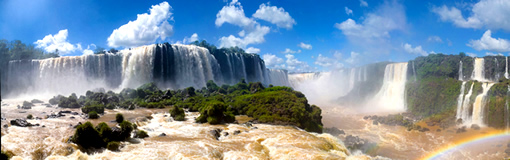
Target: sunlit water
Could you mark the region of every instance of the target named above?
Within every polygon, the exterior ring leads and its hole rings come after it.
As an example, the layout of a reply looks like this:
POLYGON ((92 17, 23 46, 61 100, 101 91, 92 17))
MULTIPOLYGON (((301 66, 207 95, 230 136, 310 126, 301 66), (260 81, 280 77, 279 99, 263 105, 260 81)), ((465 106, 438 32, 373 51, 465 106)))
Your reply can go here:
POLYGON ((113 121, 116 113, 123 113, 126 119, 136 123, 139 129, 147 131, 150 137, 145 139, 134 139, 129 142, 123 142, 119 153, 106 150, 89 155, 78 150, 75 144, 67 143, 68 138, 74 133, 73 125, 87 120, 81 115, 72 115, 76 118, 71 119, 69 113, 64 117, 51 119, 27 120, 33 124, 39 124, 39 127, 20 127, 14 126, 4 127, 11 119, 24 118, 30 113, 35 117, 41 117, 62 110, 81 112, 77 109, 62 109, 38 105, 29 110, 17 109, 17 105, 23 102, 18 100, 8 100, 2 102, 2 117, 8 120, 2 120, 2 150, 12 152, 17 156, 13 159, 384 159, 380 157, 372 157, 348 151, 341 140, 331 135, 311 133, 289 126, 280 126, 261 124, 254 124, 250 126, 243 124, 213 125, 193 123, 198 114, 192 112, 186 113, 187 121, 179 122, 173 120, 166 109, 138 109, 130 111, 126 110, 105 110, 106 114, 99 119, 92 121, 95 125, 103 121, 112 126, 117 125, 113 121), (221 135, 217 141, 210 131, 218 128, 222 130, 221 135), (150 115, 154 118, 150 120, 144 118, 150 115), (163 132, 167 136, 159 136, 163 132), (239 134, 233 135, 238 130, 239 134))

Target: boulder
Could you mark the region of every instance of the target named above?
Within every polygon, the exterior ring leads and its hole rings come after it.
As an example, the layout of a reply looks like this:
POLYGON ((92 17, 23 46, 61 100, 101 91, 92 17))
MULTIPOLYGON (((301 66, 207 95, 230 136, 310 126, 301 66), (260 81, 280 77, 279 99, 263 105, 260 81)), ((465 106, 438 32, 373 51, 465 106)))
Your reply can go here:
POLYGON ((161 133, 161 134, 157 136, 162 137, 166 136, 166 134, 165 133, 161 133))
POLYGON ((476 124, 472 124, 471 127, 471 129, 478 130, 480 130, 480 126, 476 124))
POLYGON ((240 134, 242 132, 239 130, 235 130, 233 134, 236 135, 240 134))
POLYGON ((466 126, 464 126, 462 127, 457 129, 456 132, 457 133, 462 133, 467 131, 466 128, 466 126))
POLYGON ((29 127, 34 126, 34 125, 30 123, 23 119, 14 119, 16 120, 12 120, 10 121, 11 125, 23 127, 29 127))
POLYGON ((31 99, 31 103, 43 103, 45 102, 37 99, 33 99, 32 101, 31 99))
POLYGON ((222 135, 220 134, 222 130, 217 128, 218 129, 210 130, 209 133, 217 140, 219 140, 219 137, 222 135))

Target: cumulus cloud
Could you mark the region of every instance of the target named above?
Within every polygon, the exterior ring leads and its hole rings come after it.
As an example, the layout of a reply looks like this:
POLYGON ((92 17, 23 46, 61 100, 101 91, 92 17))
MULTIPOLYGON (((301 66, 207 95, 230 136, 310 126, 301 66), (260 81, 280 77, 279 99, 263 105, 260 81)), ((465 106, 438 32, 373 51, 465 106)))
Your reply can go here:
POLYGON ((479 40, 470 40, 470 42, 466 45, 478 50, 487 50, 493 52, 506 52, 510 51, 510 41, 505 39, 499 38, 493 38, 491 35, 491 30, 487 30, 479 40))
POLYGON ((292 26, 296 24, 295 20, 291 17, 289 13, 284 10, 283 8, 279 8, 275 6, 269 6, 269 2, 267 5, 263 3, 259 7, 259 8, 252 16, 259 19, 264 20, 276 25, 281 28, 292 29, 292 26))
POLYGON ((88 49, 85 49, 81 52, 83 52, 83 55, 90 55, 94 54, 93 48, 94 49, 95 49, 98 47, 94 44, 90 44, 92 45, 88 45, 87 48, 88 49))
POLYGON ((260 49, 258 48, 250 47, 245 50, 247 53, 260 53, 260 49))
POLYGON ((352 40, 356 40, 360 42, 365 44, 372 41, 376 40, 390 37, 390 32, 396 30, 403 30, 406 25, 406 19, 404 7, 400 4, 394 1, 390 2, 386 2, 378 8, 375 12, 367 14, 363 21, 360 23, 358 23, 354 20, 350 18, 340 23, 336 23, 334 27, 342 31, 342 33, 352 40))
POLYGON ((154 5, 150 8, 149 13, 138 14, 136 21, 131 21, 114 30, 107 40, 110 47, 134 47, 147 44, 154 43, 159 37, 162 41, 173 34, 173 26, 169 24, 169 20, 173 20, 171 9, 173 8, 166 2, 163 2, 157 5, 154 5))
POLYGON ((345 7, 345 11, 347 15, 352 15, 353 13, 353 11, 347 7, 345 7))
POLYGON ((82 50, 81 45, 79 44, 74 45, 68 42, 67 39, 68 35, 68 31, 69 30, 65 29, 64 30, 60 30, 57 34, 54 35, 50 34, 46 36, 42 39, 35 42, 37 48, 41 48, 45 50, 47 52, 54 52, 58 49, 59 53, 63 55, 79 50, 82 50))
POLYGON ((332 58, 324 56, 321 54, 319 54, 314 64, 319 65, 319 66, 334 69, 340 69, 344 67, 345 66, 341 63, 339 61, 341 57, 342 56, 337 56, 335 52, 335 54, 333 58, 332 58))
POLYGON ((429 55, 428 54, 427 52, 423 50, 421 46, 416 46, 414 49, 411 44, 406 43, 402 45, 403 49, 408 53, 420 55, 425 56, 429 55))
POLYGON ((284 51, 280 53, 288 54, 301 53, 301 50, 299 50, 295 51, 288 48, 286 48, 285 51, 284 51))
POLYGON ((217 18, 215 23, 218 27, 223 25, 225 23, 229 23, 243 28, 243 30, 237 34, 241 37, 237 37, 231 34, 227 37, 222 37, 219 39, 220 43, 219 47, 230 47, 237 46, 245 49, 247 45, 252 44, 257 44, 265 42, 264 36, 270 32, 270 28, 266 26, 263 26, 251 18, 246 17, 241 3, 236 1, 232 1, 229 5, 223 7, 217 14, 217 18))
POLYGON ((489 56, 505 56, 501 53, 498 53, 486 52, 486 55, 489 56))
POLYGON ((427 41, 430 42, 435 42, 442 43, 443 42, 441 38, 438 36, 429 36, 427 41))
POLYGON ((467 52, 466 54, 471 57, 477 57, 477 55, 473 53, 467 52))
POLYGON ((265 63, 266 66, 270 68, 274 68, 279 65, 281 65, 284 61, 283 59, 278 57, 275 55, 267 53, 263 55, 263 59, 265 63))
POLYGON ((356 52, 351 52, 350 57, 344 61, 350 64, 356 64, 359 60, 359 56, 360 54, 356 52))
POLYGON ((455 26, 463 28, 480 28, 485 27, 489 29, 501 29, 505 30, 510 31, 510 1, 506 0, 481 0, 473 5, 470 11, 470 16, 466 18, 462 15, 461 11, 455 7, 451 7, 449 8, 445 5, 438 7, 433 7, 432 12, 437 13, 442 21, 448 21, 452 22, 455 26))
POLYGON ((303 72, 310 71, 311 69, 311 68, 306 62, 300 61, 293 55, 291 54, 287 54, 286 56, 285 54, 286 60, 287 70, 289 70, 291 72, 303 72))
POLYGON ((364 7, 368 7, 368 3, 365 1, 364 0, 360 0, 360 6, 364 7))
POLYGON ((193 33, 191 37, 186 37, 181 41, 177 41, 176 44, 187 44, 198 40, 199 38, 198 34, 197 33, 193 33))
POLYGON ((302 42, 299 44, 297 45, 303 49, 310 50, 312 49, 312 45, 310 44, 306 44, 302 42))

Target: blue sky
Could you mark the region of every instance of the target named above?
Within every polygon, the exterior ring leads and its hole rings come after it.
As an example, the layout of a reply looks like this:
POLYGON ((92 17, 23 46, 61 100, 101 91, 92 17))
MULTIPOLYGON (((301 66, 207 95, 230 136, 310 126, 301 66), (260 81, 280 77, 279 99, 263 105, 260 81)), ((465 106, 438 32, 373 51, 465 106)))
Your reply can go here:
POLYGON ((358 0, 326 0, 322 1, 304 0, 292 1, 288 0, 272 1, 248 0, 234 1, 215 0, 187 1, 124 1, 120 3, 116 1, 87 1, 41 0, 37 1, 19 0, 2 0, 0 4, 0 39, 19 40, 49 51, 57 49, 64 55, 76 55, 89 54, 96 46, 121 49, 162 42, 179 43, 188 43, 193 40, 205 40, 217 46, 238 46, 252 52, 260 54, 269 68, 281 68, 296 72, 311 71, 320 71, 357 66, 380 61, 407 61, 418 56, 436 53, 455 54, 465 52, 473 56, 480 56, 510 53, 510 0, 454 1, 408 1, 388 0, 384 1, 358 0))

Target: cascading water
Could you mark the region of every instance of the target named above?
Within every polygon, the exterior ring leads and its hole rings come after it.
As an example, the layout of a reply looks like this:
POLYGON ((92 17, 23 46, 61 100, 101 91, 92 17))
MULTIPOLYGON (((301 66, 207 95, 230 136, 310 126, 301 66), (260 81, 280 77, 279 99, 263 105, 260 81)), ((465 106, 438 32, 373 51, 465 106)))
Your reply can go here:
POLYGON ((204 87, 208 80, 212 80, 219 84, 233 84, 244 78, 248 82, 261 82, 267 85, 272 83, 280 85, 287 85, 287 74, 281 71, 267 69, 258 55, 220 52, 212 54, 205 48, 192 45, 186 45, 155 44, 135 48, 128 50, 123 50, 116 54, 109 53, 97 55, 69 56, 39 60, 21 60, 9 62, 7 85, 7 93, 2 92, 2 97, 12 95, 21 96, 25 94, 34 95, 50 95, 61 94, 68 95, 72 93, 84 94, 88 89, 103 88, 110 90, 121 89, 126 87, 135 88, 145 83, 156 82, 160 88, 180 89, 191 86, 198 88, 204 87))
POLYGON ((460 62, 459 66, 460 64, 459 69, 459 78, 457 78, 461 81, 463 81, 463 63, 461 60, 460 62))
POLYGON ((414 81, 417 81, 416 75, 415 64, 413 60, 412 63, 413 71, 414 81))
POLYGON ((508 85, 507 88, 507 97, 505 105, 506 109, 505 108, 505 113, 504 118, 505 116, 506 125, 507 133, 510 133, 510 108, 509 104, 510 92, 510 85, 508 85))
POLYGON ((484 58, 475 58, 474 61, 474 66, 472 74, 472 80, 478 80, 476 81, 486 82, 487 80, 486 78, 485 80, 484 69, 484 58))
POLYGON ((356 77, 355 79, 356 73, 356 68, 351 68, 349 76, 349 85, 348 92, 352 90, 354 88, 356 77))
POLYGON ((461 86, 460 95, 458 96, 457 103, 457 115, 456 113, 457 119, 461 118, 458 116, 461 115, 462 109, 464 98, 465 86, 466 82, 462 82, 461 86))
POLYGON ((494 74, 495 74, 495 78, 494 81, 498 81, 500 77, 499 66, 499 64, 496 58, 494 58, 494 59, 496 66, 494 74))
POLYGON ((269 76, 271 84, 275 86, 290 86, 288 76, 288 74, 286 70, 270 69, 268 69, 269 76))
POLYGON ((379 91, 374 98, 374 103, 372 104, 379 106, 379 108, 389 111, 403 111, 406 109, 405 102, 405 86, 407 77, 407 73, 408 63, 406 62, 404 63, 395 63, 386 65, 384 76, 383 86, 379 91))
POLYGON ((508 71, 508 57, 505 57, 506 59, 505 71, 504 75, 506 79, 510 79, 510 77, 508 71))
MULTIPOLYGON (((471 124, 478 124, 479 126, 483 126, 485 125, 484 120, 485 116, 484 118, 485 112, 484 114, 486 99, 487 94, 490 89, 494 84, 495 83, 484 83, 482 84, 483 92, 477 96, 474 103, 473 104, 473 111, 471 119, 471 124)), ((469 122, 469 121, 470 120, 466 121, 469 122)))
POLYGON ((470 98, 472 94, 474 85, 474 83, 472 83, 470 89, 466 95, 465 95, 463 99, 464 99, 462 103, 462 107, 460 108, 460 112, 457 113, 456 118, 458 119, 462 119, 463 122, 465 122, 469 119, 470 119, 469 111, 470 107, 470 98))

